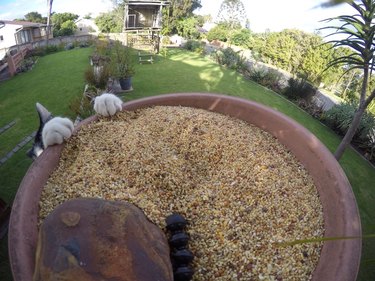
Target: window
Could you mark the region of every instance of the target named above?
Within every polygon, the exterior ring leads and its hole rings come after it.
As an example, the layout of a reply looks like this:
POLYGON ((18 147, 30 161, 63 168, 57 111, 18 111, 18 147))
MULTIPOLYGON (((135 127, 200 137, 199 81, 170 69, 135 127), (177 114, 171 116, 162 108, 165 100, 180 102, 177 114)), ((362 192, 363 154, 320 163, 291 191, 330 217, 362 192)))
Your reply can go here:
POLYGON ((4 40, 3 35, 0 35, 0 41, 3 41, 4 40))
POLYGON ((17 38, 18 44, 22 44, 30 42, 32 42, 32 39, 30 30, 22 30, 17 33, 17 38))
POLYGON ((39 28, 37 28, 33 30, 34 39, 35 38, 41 37, 41 33, 39 28))

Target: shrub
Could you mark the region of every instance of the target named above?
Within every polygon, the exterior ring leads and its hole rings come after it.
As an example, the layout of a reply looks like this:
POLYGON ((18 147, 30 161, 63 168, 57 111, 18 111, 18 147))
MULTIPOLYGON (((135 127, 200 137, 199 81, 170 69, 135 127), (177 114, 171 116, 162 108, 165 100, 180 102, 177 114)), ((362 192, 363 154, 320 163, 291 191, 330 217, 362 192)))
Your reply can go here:
MULTIPOLYGON (((358 106, 356 103, 350 102, 346 102, 335 106, 323 114, 322 121, 339 134, 341 135, 345 135, 353 119, 358 106)), ((362 118, 359 126, 353 138, 353 142, 359 147, 366 151, 370 150, 372 155, 373 155, 375 144, 375 116, 368 112, 365 112, 362 118)))
POLYGON ((233 50, 233 49, 229 47, 229 48, 219 50, 214 53, 213 54, 215 59, 218 63, 227 67, 233 69, 237 70, 241 72, 245 70, 246 68, 246 60, 242 54, 240 54, 240 51, 237 52, 233 50))
MULTIPOLYGON (((336 131, 343 135, 346 133, 353 119, 358 106, 356 103, 345 102, 340 104, 333 107, 324 114, 323 119, 326 124, 336 131)), ((359 126, 355 136, 356 139, 365 140, 367 139, 370 133, 375 127, 375 116, 368 112, 365 112, 362 118, 359 126)))
POLYGON ((102 92, 94 87, 90 86, 85 90, 85 92, 82 96, 78 96, 74 98, 70 101, 69 108, 74 114, 74 115, 78 116, 83 119, 87 118, 95 114, 95 112, 93 108, 93 99, 97 96, 99 96, 102 92))
POLYGON ((169 45, 171 42, 170 37, 166 35, 163 36, 161 41, 162 45, 169 45))
POLYGON ((300 78, 290 78, 288 81, 288 85, 283 93, 286 97, 292 100, 297 100, 303 98, 301 99, 310 100, 314 96, 316 92, 316 88, 306 81, 306 79, 300 78))
POLYGON ((280 83, 281 75, 279 72, 270 69, 266 70, 253 68, 254 69, 252 69, 246 73, 246 77, 247 77, 253 81, 267 88, 279 93, 281 92, 281 88, 280 83))
POLYGON ((229 40, 230 34, 230 30, 223 25, 218 25, 213 28, 207 33, 207 40, 210 41, 217 40, 225 42, 229 40))
POLYGON ((319 106, 317 105, 313 102, 304 100, 305 99, 301 99, 299 100, 298 100, 297 104, 300 108, 304 110, 312 116, 317 119, 321 119, 324 113, 323 106, 319 106))
POLYGON ((59 50, 58 46, 52 45, 48 45, 50 46, 45 47, 45 52, 46 56, 48 54, 54 53, 59 51, 59 50))
POLYGON ((246 29, 243 29, 236 31, 231 38, 231 43, 237 46, 248 48, 252 45, 252 38, 250 30, 246 29))
POLYGON ((110 73, 109 74, 109 69, 107 65, 102 65, 104 66, 88 67, 84 73, 85 81, 90 85, 92 85, 100 89, 104 89, 106 88, 110 73))
POLYGON ((190 51, 196 52, 202 54, 204 54, 204 43, 200 41, 196 40, 189 40, 184 44, 184 48, 190 51))

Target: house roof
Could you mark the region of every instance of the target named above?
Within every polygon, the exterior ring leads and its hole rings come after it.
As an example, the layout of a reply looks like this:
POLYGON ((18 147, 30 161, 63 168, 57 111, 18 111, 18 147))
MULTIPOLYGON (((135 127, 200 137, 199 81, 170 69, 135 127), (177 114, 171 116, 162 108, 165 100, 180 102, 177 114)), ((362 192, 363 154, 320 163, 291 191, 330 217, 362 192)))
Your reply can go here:
POLYGON ((131 5, 160 5, 165 6, 170 4, 170 1, 164 0, 132 0, 128 0, 126 4, 131 5))
POLYGON ((23 27, 42 27, 47 25, 43 23, 38 23, 26 21, 22 21, 12 20, 14 21, 6 20, 0 20, 2 22, 6 24, 4 25, 21 25, 23 27))

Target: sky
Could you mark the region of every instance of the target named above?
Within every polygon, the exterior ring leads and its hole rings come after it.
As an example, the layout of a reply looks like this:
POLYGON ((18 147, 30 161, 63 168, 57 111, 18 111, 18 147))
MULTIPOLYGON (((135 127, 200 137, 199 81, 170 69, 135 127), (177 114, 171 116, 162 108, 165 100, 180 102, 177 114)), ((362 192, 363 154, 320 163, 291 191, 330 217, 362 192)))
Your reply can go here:
MULTIPOLYGON (((353 10, 349 5, 345 4, 332 8, 321 8, 318 6, 327 0, 242 0, 250 23, 250 29, 254 32, 262 32, 266 30, 275 31, 280 31, 286 28, 295 28, 309 32, 314 32, 315 29, 324 26, 320 21, 327 18, 345 14, 353 14, 353 10)), ((0 20, 12 20, 16 18, 21 18, 29 12, 36 11, 46 17, 47 11, 47 0, 0 0, 0 20)), ((101 12, 105 12, 111 9, 111 0, 53 0, 53 11, 58 13, 65 12, 71 12, 83 16, 89 13, 95 16, 101 12)), ((201 0, 202 8, 196 12, 200 14, 210 14, 215 18, 222 2, 221 0, 201 0)))

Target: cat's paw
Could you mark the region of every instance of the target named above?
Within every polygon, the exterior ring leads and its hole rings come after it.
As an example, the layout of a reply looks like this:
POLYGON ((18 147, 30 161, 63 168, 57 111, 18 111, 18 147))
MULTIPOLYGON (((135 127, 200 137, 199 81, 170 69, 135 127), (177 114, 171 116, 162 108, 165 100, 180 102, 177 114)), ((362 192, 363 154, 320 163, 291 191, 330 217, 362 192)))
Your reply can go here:
POLYGON ((71 136, 74 129, 74 127, 73 123, 70 119, 66 118, 58 117, 54 117, 49 121, 45 124, 42 132, 42 136, 44 147, 47 148, 47 147, 55 144, 59 144, 63 143, 63 141, 71 136))
POLYGON ((120 98, 113 94, 105 93, 95 98, 94 103, 94 109, 96 113, 105 116, 111 116, 115 114, 122 109, 122 101, 120 98))

